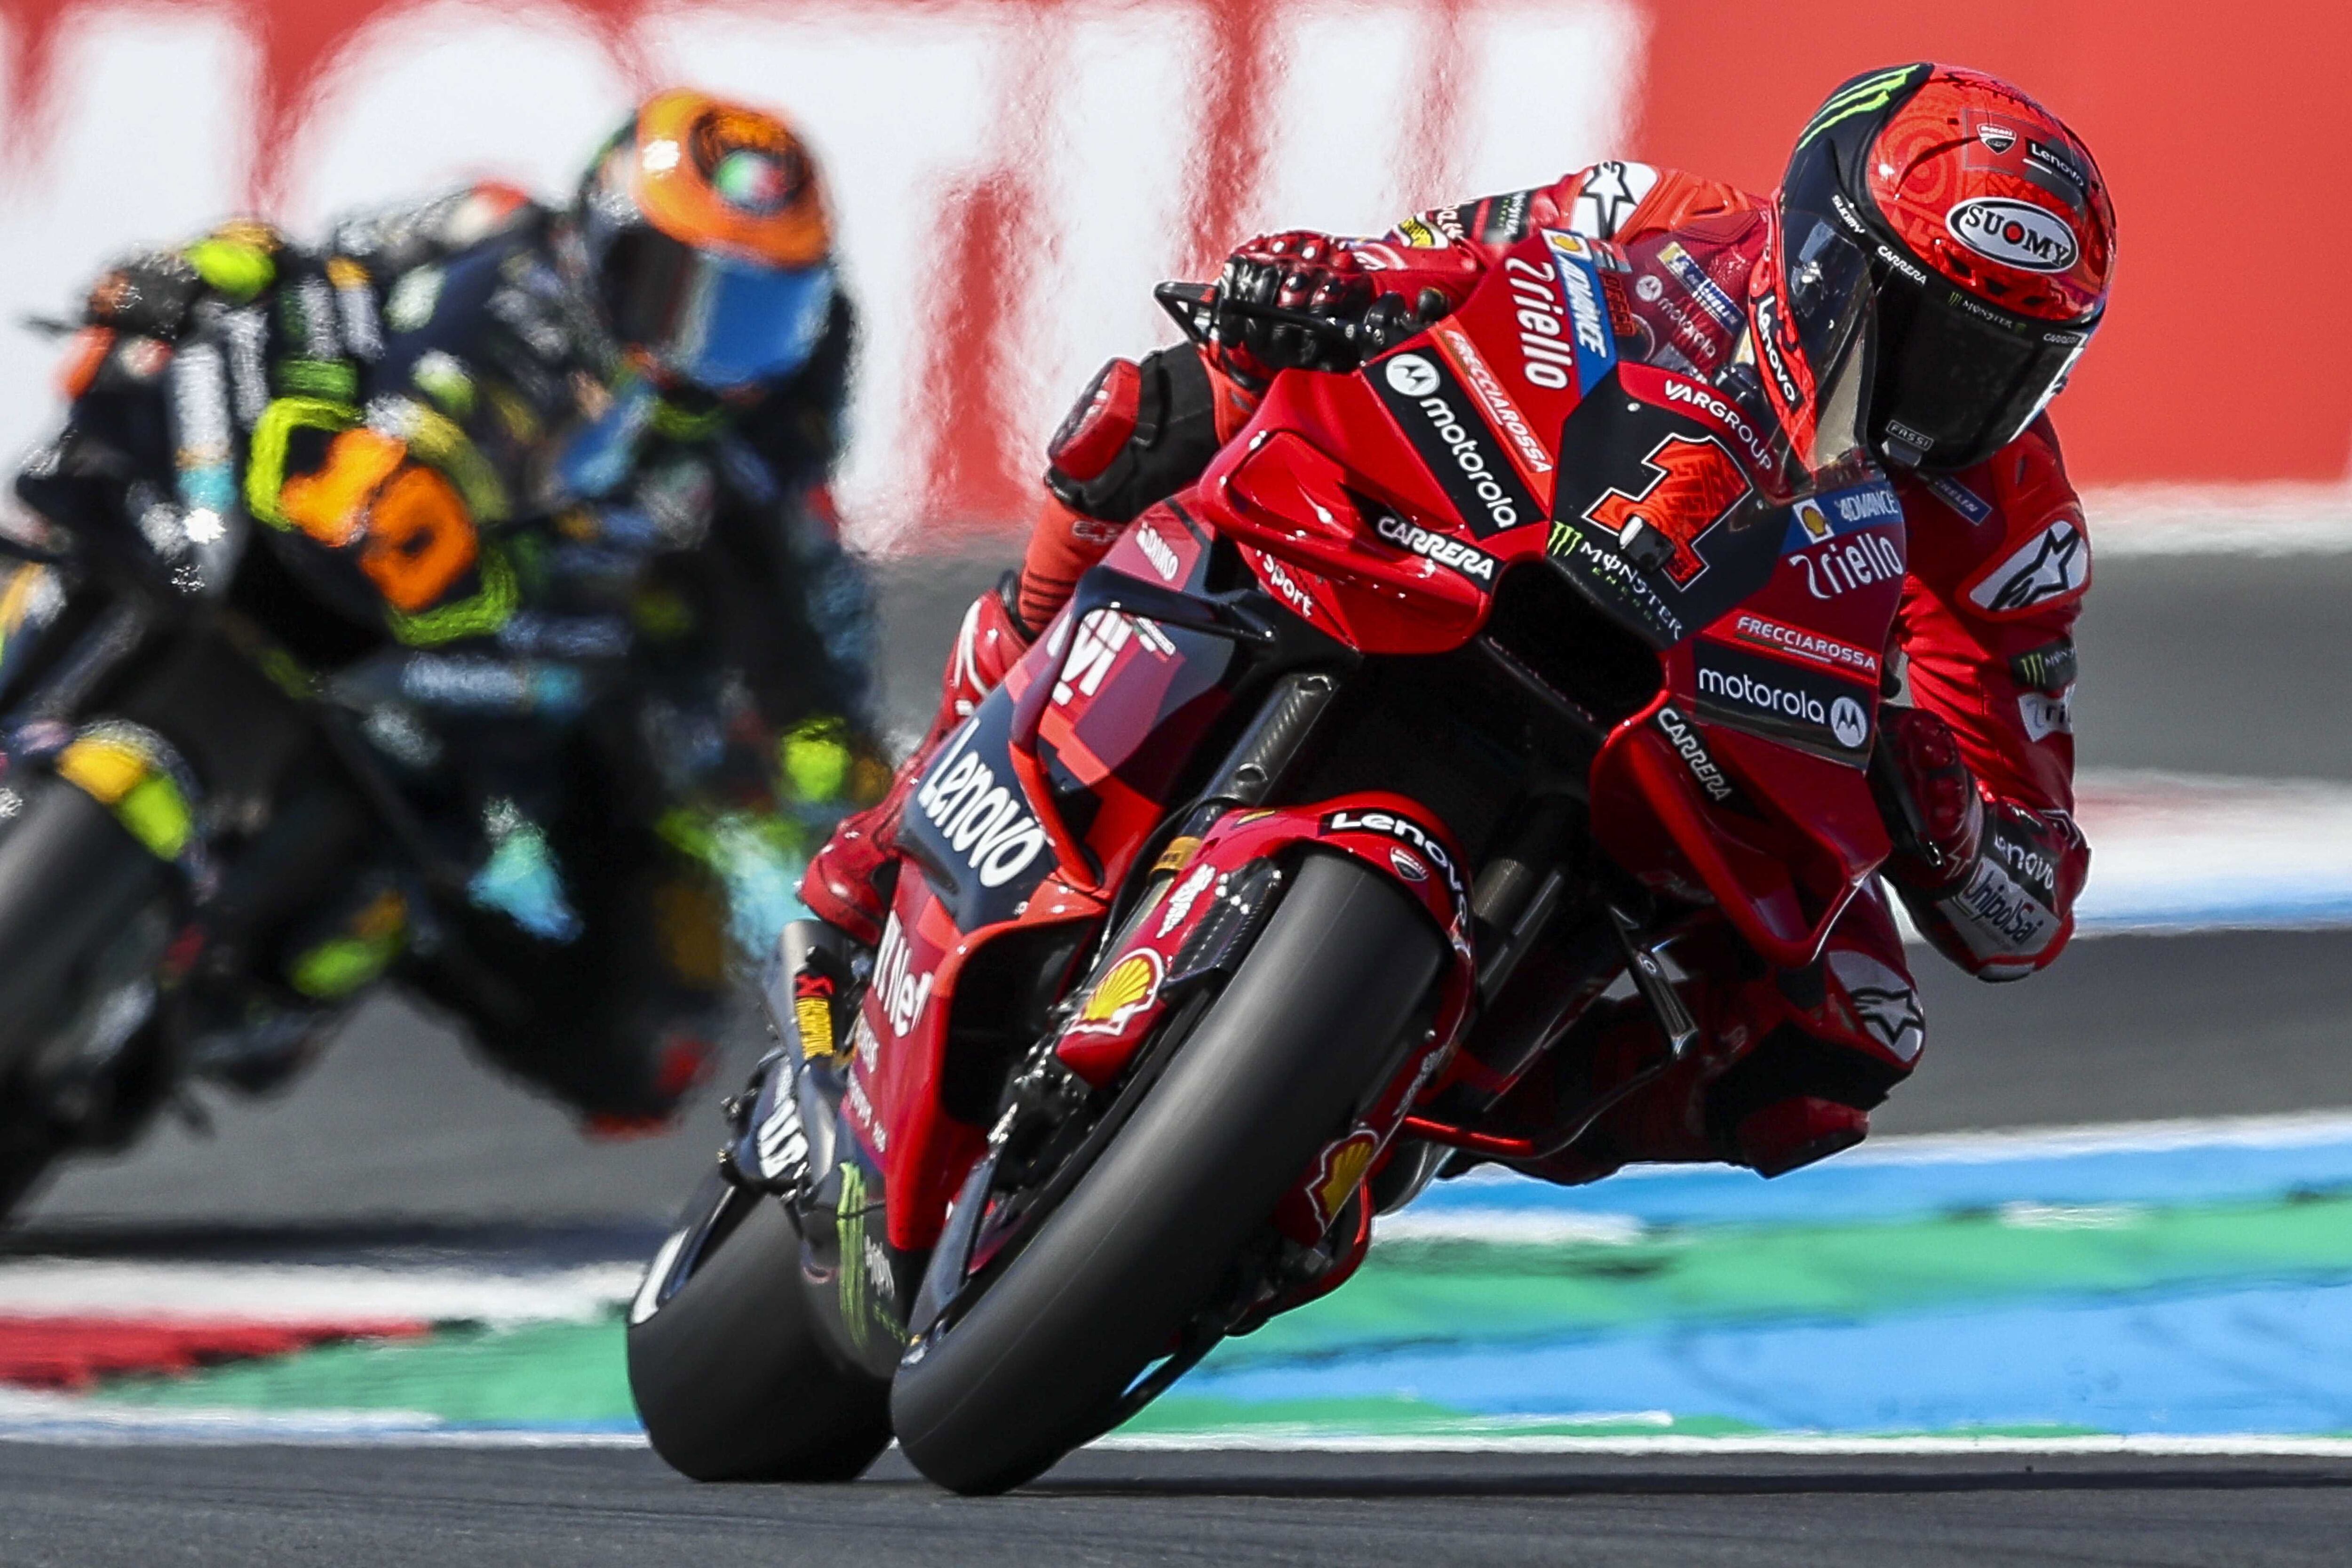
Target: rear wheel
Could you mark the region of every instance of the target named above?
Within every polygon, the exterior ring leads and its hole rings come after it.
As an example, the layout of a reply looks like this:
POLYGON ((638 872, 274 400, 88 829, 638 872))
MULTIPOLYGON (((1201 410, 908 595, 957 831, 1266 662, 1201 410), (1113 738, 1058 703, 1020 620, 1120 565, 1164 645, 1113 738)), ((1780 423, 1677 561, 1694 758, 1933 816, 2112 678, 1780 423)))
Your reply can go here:
POLYGON ((1118 1414, 1122 1397, 1213 1297, 1234 1259, 1396 1057, 1393 1048, 1436 975, 1443 946, 1429 922, 1388 879, 1352 860, 1310 856, 1253 950, 1101 1155, 1007 1268, 909 1350, 894 1383, 890 1412, 904 1452, 927 1477, 961 1492, 1002 1491, 1037 1475, 1118 1414))
POLYGON ((890 1442, 887 1384, 836 1356, 815 1319, 802 1280, 800 1232, 781 1201, 740 1191, 714 1173, 704 1181, 677 1229, 659 1251, 631 1310, 626 1339, 631 1391, 654 1450, 676 1469, 696 1480, 842 1481, 856 1479, 890 1442))

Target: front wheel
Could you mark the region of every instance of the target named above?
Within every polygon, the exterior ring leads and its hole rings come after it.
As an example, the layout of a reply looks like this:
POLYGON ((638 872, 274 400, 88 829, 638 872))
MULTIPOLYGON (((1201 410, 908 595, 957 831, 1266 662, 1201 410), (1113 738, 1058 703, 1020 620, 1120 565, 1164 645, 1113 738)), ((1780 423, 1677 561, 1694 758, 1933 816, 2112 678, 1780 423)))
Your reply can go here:
POLYGON ((625 1344, 632 1394, 654 1450, 673 1468, 695 1480, 846 1481, 864 1471, 890 1441, 887 1383, 839 1359, 816 1321, 802 1281, 800 1235, 782 1201, 740 1190, 715 1174, 706 1178, 677 1228, 656 1255, 631 1310, 625 1344))
POLYGON ((1030 1479, 1100 1429, 1128 1390, 1209 1300, 1235 1258, 1325 1143, 1370 1093, 1436 974, 1443 948, 1430 921, 1386 879, 1354 861, 1311 855, 1248 956, 1096 1163, 981 1296, 911 1347, 894 1382, 890 1414, 905 1454, 928 1478, 961 1493, 999 1491, 1030 1479))
POLYGON ((89 1079, 93 1071, 126 1060, 124 1014, 133 1027, 154 1001, 150 973, 170 928, 159 910, 174 873, 132 837, 109 808, 64 779, 49 777, 27 787, 17 816, 0 836, 0 1219, 28 1200, 58 1154, 91 1140, 91 1123, 110 1114, 114 1086, 89 1079))

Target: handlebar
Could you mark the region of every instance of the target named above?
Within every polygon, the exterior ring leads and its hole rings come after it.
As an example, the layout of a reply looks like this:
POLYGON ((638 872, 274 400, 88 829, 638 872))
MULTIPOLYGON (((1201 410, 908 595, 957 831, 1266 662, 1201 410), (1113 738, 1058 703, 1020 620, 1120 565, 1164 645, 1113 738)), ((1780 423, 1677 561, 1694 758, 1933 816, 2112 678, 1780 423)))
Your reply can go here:
POLYGON ((1338 321, 1307 311, 1230 299, 1221 300, 1214 285, 1164 280, 1154 288, 1154 299, 1196 345, 1207 346, 1215 317, 1222 314, 1249 318, 1298 329, 1339 349, 1352 359, 1360 360, 1380 349, 1362 322, 1338 321))

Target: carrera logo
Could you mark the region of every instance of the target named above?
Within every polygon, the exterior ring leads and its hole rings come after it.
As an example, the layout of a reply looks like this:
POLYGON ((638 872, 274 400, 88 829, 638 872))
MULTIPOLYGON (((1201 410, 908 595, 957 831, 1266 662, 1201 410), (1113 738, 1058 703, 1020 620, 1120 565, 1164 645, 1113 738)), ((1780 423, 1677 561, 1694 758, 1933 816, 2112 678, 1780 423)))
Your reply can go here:
POLYGON ((996 780, 991 768, 967 748, 975 727, 968 721, 944 755, 933 765, 915 797, 919 813, 944 839, 948 847, 977 874, 982 887, 1000 887, 1022 872, 1045 847, 1045 834, 1015 795, 996 780))
POLYGON ((1698 739, 1689 721, 1670 705, 1660 710, 1655 721, 1694 776, 1715 803, 1730 804, 1737 790, 1698 739))
POLYGON ((1426 530, 1391 514, 1383 513, 1375 521, 1375 529, 1381 539, 1488 585, 1495 580, 1496 558, 1448 535, 1426 530))
POLYGON ((2074 266, 2079 255, 2079 243, 2072 227, 2061 217, 2033 204, 2007 198, 1979 197, 1957 205, 1947 213, 1946 226, 1954 237, 1973 252, 2012 267, 2042 273, 2063 272, 2074 266))
POLYGON ((1391 414, 1439 481, 1461 518, 1482 538, 1541 519, 1541 510, 1508 460, 1501 455, 1490 427, 1469 408, 1471 395, 1440 362, 1427 355, 1407 353, 1387 360, 1373 384, 1391 414))
POLYGON ((1870 714, 1874 695, 1870 689, 1808 672, 1780 661, 1763 658, 1703 638, 1694 647, 1696 690, 1700 707, 1733 721, 1827 753, 1842 761, 1858 763, 1868 752, 1872 728, 1870 714))

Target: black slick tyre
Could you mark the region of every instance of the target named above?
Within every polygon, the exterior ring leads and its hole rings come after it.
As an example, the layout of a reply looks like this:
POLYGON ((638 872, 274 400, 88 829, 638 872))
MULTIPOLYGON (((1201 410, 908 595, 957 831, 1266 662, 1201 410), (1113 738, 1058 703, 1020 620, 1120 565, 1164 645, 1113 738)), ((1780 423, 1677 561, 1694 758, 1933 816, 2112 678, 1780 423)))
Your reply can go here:
POLYGON ((680 1473, 699 1481, 845 1481, 856 1478, 890 1442, 887 1384, 836 1356, 817 1321, 801 1278, 799 1233, 781 1202, 733 1191, 713 1175, 697 1194, 680 1231, 657 1257, 627 1329, 627 1363, 633 1397, 655 1452, 680 1473), (705 1238, 692 1233, 722 1205, 730 1205, 705 1238))
POLYGON ((1433 925, 1389 879, 1350 859, 1308 856, 1251 952, 1108 1148, 1000 1277, 902 1363, 892 1390, 891 1415, 904 1453, 927 1478, 961 1493, 999 1492, 1032 1479, 1096 1433, 1126 1391, 1211 1298, 1240 1250, 1394 1058, 1394 1047, 1436 975, 1444 947, 1433 925))

